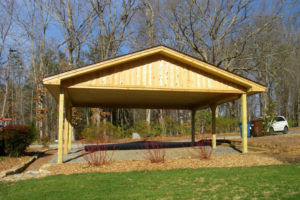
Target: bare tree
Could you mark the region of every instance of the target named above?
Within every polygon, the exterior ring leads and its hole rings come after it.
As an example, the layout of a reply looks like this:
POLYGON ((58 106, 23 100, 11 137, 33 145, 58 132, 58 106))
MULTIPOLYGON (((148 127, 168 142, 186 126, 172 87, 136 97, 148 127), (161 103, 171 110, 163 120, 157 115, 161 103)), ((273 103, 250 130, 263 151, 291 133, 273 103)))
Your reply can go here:
MULTIPOLYGON (((89 48, 88 59, 94 63, 100 62, 107 59, 115 57, 120 51, 123 45, 128 39, 131 33, 130 29, 130 24, 133 17, 136 11, 136 5, 135 0, 124 0, 120 1, 104 0, 106 1, 98 0, 89 0, 90 4, 95 14, 95 19, 93 23, 94 28, 88 43, 89 48)), ((124 124, 127 119, 125 113, 128 113, 122 109, 117 109, 116 114, 117 123, 121 123, 122 129, 124 124)), ((106 114, 103 118, 103 123, 107 123, 106 122, 106 114)), ((88 119, 88 114, 87 115, 87 121, 88 119)), ((87 109, 87 114, 89 112, 87 109)))
MULTIPOLYGON (((0 2, 0 8, 2 15, 0 19, 0 60, 4 54, 7 58, 11 57, 10 56, 10 49, 8 54, 5 53, 6 41, 7 39, 13 23, 13 17, 15 6, 15 1, 13 0, 8 0, 10 1, 0 2)), ((5 83, 5 92, 3 101, 2 106, 1 117, 4 117, 5 113, 5 111, 8 95, 9 86, 10 70, 9 60, 7 59, 6 62, 5 83)))
POLYGON ((93 13, 91 9, 84 1, 72 0, 51 0, 49 1, 43 0, 37 1, 49 14, 59 25, 59 26, 64 38, 64 40, 59 46, 65 45, 68 52, 68 57, 69 67, 74 66, 78 67, 79 63, 82 44, 84 43, 89 35, 91 30, 91 26, 93 19, 94 11, 93 13))
POLYGON ((121 5, 115 1, 109 0, 101 1, 103 0, 90 0, 90 3, 96 16, 94 24, 95 32, 92 34, 90 42, 90 57, 93 62, 99 62, 111 58, 115 57, 119 52, 122 46, 128 39, 131 33, 129 29, 131 21, 136 11, 136 5, 135 0, 123 0, 121 5))

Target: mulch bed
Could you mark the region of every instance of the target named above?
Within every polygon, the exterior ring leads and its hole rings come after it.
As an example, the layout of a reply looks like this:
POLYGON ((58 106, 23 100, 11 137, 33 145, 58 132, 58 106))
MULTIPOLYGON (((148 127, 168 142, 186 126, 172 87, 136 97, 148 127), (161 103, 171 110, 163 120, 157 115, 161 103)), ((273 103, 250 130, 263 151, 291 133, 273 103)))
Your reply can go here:
POLYGON ((39 170, 40 167, 51 160, 53 155, 58 151, 56 150, 50 150, 45 152, 41 152, 46 149, 44 148, 37 148, 35 149, 28 149, 26 150, 26 154, 25 156, 17 157, 10 157, 4 156, 6 157, 1 157, 0 162, 0 172, 10 169, 15 166, 21 165, 21 164, 26 162, 31 156, 38 155, 41 157, 39 158, 32 163, 25 171, 32 170, 39 170))
MULTIPOLYGON (((50 171, 51 175, 60 174, 68 174, 94 172, 122 172, 148 170, 165 170, 183 168, 223 167, 245 167, 252 166, 273 165, 277 165, 285 163, 300 162, 300 134, 288 134, 286 135, 281 135, 252 138, 248 140, 249 146, 260 147, 269 151, 265 153, 232 154, 222 155, 214 155, 208 160, 196 158, 172 158, 166 159, 164 163, 152 163, 148 160, 136 160, 114 161, 99 167, 89 167, 87 163, 52 164, 43 169, 50 171)), ((16 158, 4 157, 0 162, 0 171, 7 170, 28 160, 30 156, 23 156, 25 157, 16 158)), ((48 163, 57 150, 51 150, 46 152, 46 154, 33 163, 27 170, 38 170, 43 165, 48 163)), ((37 149, 32 149, 31 151, 37 151, 37 149)))
POLYGON ((19 165, 26 162, 30 157, 31 156, 24 156, 20 157, 2 157, 3 159, 4 160, 0 160, 0 172, 10 169, 15 166, 19 165))
POLYGON ((155 170, 165 170, 183 168, 192 168, 215 167, 243 167, 252 166, 273 165, 277 165, 282 164, 282 162, 272 157, 270 157, 261 153, 254 153, 250 154, 241 154, 213 156, 209 160, 204 159, 192 158, 170 159, 166 159, 164 163, 152 163, 148 160, 118 161, 111 162, 110 164, 106 164, 102 166, 96 167, 93 166, 89 167, 87 163, 77 163, 57 164, 53 164, 43 169, 50 171, 52 175, 59 174, 65 174, 67 175, 76 173, 99 172, 127 172, 132 171, 155 170))

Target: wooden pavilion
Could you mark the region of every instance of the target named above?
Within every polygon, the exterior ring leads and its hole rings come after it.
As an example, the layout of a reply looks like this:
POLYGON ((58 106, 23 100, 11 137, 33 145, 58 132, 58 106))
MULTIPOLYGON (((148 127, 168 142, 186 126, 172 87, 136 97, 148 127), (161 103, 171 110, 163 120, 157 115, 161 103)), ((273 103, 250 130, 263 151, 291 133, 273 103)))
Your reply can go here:
POLYGON ((88 66, 76 69, 46 78, 42 81, 59 104, 58 147, 58 163, 62 163, 63 147, 65 155, 71 147, 71 108, 73 107, 144 108, 185 109, 191 110, 192 114, 192 142, 195 142, 195 114, 196 110, 210 107, 212 111, 212 147, 216 148, 216 126, 215 113, 217 105, 237 99, 241 99, 241 110, 243 153, 247 153, 247 96, 266 91, 266 87, 260 84, 199 60, 170 48, 163 46, 159 46, 129 54, 88 66))

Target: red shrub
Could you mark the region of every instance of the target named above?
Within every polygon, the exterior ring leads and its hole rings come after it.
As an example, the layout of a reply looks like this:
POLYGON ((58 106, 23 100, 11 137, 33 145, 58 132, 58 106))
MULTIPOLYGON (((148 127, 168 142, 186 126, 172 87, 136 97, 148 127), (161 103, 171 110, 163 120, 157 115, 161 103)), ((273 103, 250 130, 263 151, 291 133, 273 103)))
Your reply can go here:
POLYGON ((147 141, 145 142, 146 156, 145 154, 146 158, 147 159, 151 161, 151 163, 157 163, 164 162, 165 160, 165 156, 166 152, 162 145, 160 145, 160 142, 151 141, 147 142, 147 141))
POLYGON ((26 149, 31 143, 34 139, 35 135, 31 128, 26 125, 9 125, 5 127, 4 127, 0 133, 0 140, 3 141, 4 145, 2 148, 3 148, 6 155, 11 156, 19 156, 23 154, 26 149))
POLYGON ((83 147, 82 150, 82 154, 83 158, 87 161, 90 166, 99 166, 110 163, 112 160, 112 156, 113 158, 114 151, 108 151, 108 144, 101 144, 98 140, 90 141, 92 140, 87 141, 85 140, 81 140, 81 143, 83 147))
POLYGON ((211 139, 209 139, 206 137, 202 137, 202 139, 200 139, 197 143, 196 141, 196 146, 193 147, 193 149, 194 149, 196 153, 191 153, 196 157, 197 157, 201 159, 210 159, 211 155, 213 151, 211 144, 211 139))

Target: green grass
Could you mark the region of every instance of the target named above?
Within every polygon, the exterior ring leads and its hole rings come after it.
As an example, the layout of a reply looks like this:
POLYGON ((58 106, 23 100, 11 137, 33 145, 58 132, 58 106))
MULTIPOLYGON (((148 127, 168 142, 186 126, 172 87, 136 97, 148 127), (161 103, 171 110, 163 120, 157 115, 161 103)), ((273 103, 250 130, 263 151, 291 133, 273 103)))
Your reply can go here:
POLYGON ((300 164, 292 164, 290 165, 285 165, 261 167, 215 168, 185 169, 162 171, 148 171, 121 173, 98 173, 78 174, 66 176, 64 175, 52 176, 40 179, 34 179, 12 183, 0 183, 0 199, 26 199, 30 200, 41 199, 80 199, 84 200, 93 199, 192 199, 300 199, 300 164))

